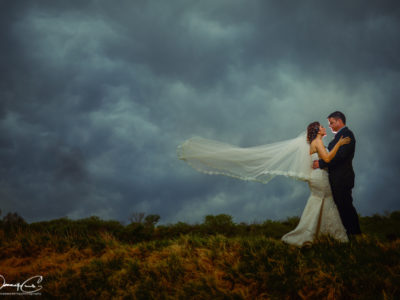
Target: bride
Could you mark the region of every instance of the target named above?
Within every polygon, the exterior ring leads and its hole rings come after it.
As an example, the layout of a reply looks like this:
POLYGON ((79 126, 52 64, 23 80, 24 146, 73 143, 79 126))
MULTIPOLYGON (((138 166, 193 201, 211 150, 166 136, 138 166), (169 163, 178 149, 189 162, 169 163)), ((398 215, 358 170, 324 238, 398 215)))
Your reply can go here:
POLYGON ((344 242, 348 241, 346 231, 342 223, 336 206, 333 199, 327 172, 321 169, 312 170, 312 161, 320 158, 327 162, 332 161, 340 146, 350 143, 350 138, 341 138, 334 148, 328 153, 323 144, 322 140, 326 133, 326 129, 317 122, 313 122, 307 126, 307 131, 293 139, 254 147, 242 148, 211 140, 198 137, 192 138, 179 145, 177 150, 179 159, 183 160, 199 171, 209 174, 221 174, 245 180, 251 180, 266 183, 277 175, 281 175, 308 182, 311 193, 298 224, 296 228, 282 237, 283 241, 289 244, 300 246, 312 243, 315 238, 320 235, 329 235, 338 240, 344 242))

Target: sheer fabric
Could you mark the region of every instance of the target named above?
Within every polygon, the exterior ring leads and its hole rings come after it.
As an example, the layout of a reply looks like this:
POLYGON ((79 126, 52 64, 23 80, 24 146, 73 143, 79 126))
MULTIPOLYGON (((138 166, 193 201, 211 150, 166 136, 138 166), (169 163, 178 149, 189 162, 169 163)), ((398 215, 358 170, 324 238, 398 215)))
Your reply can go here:
POLYGON ((199 137, 194 137, 186 141, 178 147, 177 151, 179 159, 183 160, 197 170, 209 174, 219 174, 234 177, 241 179, 261 182, 266 183, 277 175, 282 175, 305 181, 309 181, 311 173, 312 162, 309 153, 309 145, 306 140, 306 133, 304 132, 295 138, 279 142, 253 147, 243 148, 212 140, 199 137))

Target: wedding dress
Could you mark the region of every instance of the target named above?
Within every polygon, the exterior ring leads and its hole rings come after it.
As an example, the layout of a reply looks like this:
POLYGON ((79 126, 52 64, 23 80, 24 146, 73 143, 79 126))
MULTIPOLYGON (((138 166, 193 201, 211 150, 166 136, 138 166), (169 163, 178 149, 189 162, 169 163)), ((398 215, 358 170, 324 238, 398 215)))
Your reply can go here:
POLYGON ((250 180, 265 183, 269 182, 274 176, 281 175, 308 182, 311 192, 297 228, 282 237, 283 242, 299 246, 312 242, 319 234, 327 234, 340 241, 348 241, 346 232, 339 215, 336 205, 333 200, 327 172, 320 169, 312 170, 312 161, 318 159, 317 153, 309 155, 310 147, 306 140, 306 133, 304 132, 296 138, 280 142, 247 148, 242 148, 211 140, 198 137, 192 138, 186 141, 177 148, 178 157, 197 170, 209 174, 220 174, 238 178, 244 180, 250 180))
MULTIPOLYGON (((305 244, 312 243, 315 238, 320 235, 328 235, 342 242, 347 242, 348 238, 344 227, 341 221, 339 213, 333 198, 328 178, 328 174, 325 170, 319 169, 311 170, 311 175, 309 181, 308 181, 311 193, 310 197, 309 197, 297 227, 292 231, 286 234, 282 237, 282 241, 298 246, 302 246, 305 244)), ((313 153, 311 157, 314 160, 318 160, 319 158, 317 153, 313 153)))

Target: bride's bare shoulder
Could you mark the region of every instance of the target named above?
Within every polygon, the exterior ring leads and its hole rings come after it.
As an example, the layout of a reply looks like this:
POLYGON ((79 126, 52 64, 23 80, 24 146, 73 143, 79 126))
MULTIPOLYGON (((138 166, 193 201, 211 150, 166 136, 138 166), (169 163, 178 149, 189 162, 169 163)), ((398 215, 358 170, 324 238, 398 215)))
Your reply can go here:
POLYGON ((310 144, 310 154, 312 154, 318 152, 317 147, 318 149, 319 143, 323 142, 322 141, 318 139, 314 139, 310 144))
POLYGON ((310 144, 310 152, 309 150, 310 155, 316 152, 315 142, 315 138, 310 144))
POLYGON ((317 138, 315 139, 311 142, 311 145, 317 146, 321 144, 323 144, 322 140, 317 138))

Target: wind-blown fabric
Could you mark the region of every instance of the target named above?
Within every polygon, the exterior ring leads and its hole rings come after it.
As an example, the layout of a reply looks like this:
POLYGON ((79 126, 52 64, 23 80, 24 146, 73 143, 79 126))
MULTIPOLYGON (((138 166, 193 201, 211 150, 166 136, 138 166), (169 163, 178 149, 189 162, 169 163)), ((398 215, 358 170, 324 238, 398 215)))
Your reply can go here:
POLYGON ((311 157, 309 153, 309 145, 306 140, 306 133, 304 132, 295 138, 279 142, 253 147, 243 148, 212 140, 199 137, 194 137, 179 145, 177 149, 178 158, 184 161, 197 170, 209 174, 219 174, 234 177, 241 179, 266 183, 277 175, 282 175, 305 181, 309 181, 312 168, 312 164, 311 157))

